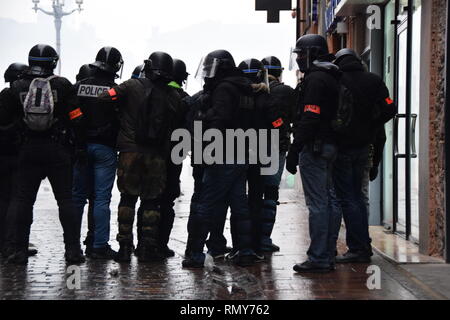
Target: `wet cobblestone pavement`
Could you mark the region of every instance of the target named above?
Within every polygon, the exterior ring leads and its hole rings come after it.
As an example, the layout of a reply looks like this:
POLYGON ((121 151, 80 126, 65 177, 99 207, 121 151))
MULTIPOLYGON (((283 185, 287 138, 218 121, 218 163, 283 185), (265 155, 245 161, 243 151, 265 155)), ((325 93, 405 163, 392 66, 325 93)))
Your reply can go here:
MULTIPOLYGON (((265 262, 249 268, 242 268, 230 265, 224 261, 216 263, 215 267, 202 270, 187 270, 180 267, 187 237, 186 227, 188 218, 189 200, 193 183, 190 178, 190 166, 183 169, 183 181, 182 190, 184 194, 177 203, 176 211, 177 215, 169 246, 176 251, 176 256, 160 263, 140 264, 134 256, 130 264, 121 264, 111 261, 88 260, 80 265, 81 275, 81 288, 73 290, 67 288, 66 266, 63 256, 62 233, 54 200, 48 183, 44 182, 41 187, 35 211, 31 237, 31 242, 35 244, 39 251, 38 255, 30 258, 27 266, 11 266, 0 263, 0 299, 214 299, 404 299, 428 298, 394 267, 376 255, 371 263, 381 267, 381 290, 369 290, 365 284, 369 275, 366 272, 368 265, 362 264, 339 265, 337 271, 327 274, 298 275, 292 270, 293 264, 304 261, 308 243, 307 212, 303 201, 294 199, 292 190, 284 190, 281 195, 281 204, 273 236, 274 242, 281 247, 281 251, 274 254, 265 262)), ((115 189, 111 206, 112 210, 111 245, 114 249, 118 249, 118 244, 114 239, 117 232, 117 215, 118 193, 115 189)), ((226 236, 230 239, 228 222, 226 236)), ((81 233, 85 234, 86 220, 81 233)), ((344 250, 341 240, 340 251, 344 250)))

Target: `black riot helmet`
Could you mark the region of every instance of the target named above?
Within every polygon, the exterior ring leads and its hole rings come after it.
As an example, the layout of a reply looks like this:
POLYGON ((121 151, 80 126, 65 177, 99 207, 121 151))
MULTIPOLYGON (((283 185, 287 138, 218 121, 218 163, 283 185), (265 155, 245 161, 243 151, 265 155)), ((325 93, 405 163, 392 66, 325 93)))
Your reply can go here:
POLYGON ((345 48, 338 51, 335 56, 336 58, 334 62, 335 64, 339 64, 340 61, 345 57, 351 56, 356 58, 361 61, 361 57, 352 49, 348 48, 345 48))
POLYGON ((240 63, 238 67, 245 75, 248 78, 254 83, 267 83, 268 81, 267 75, 267 71, 264 66, 259 60, 255 59, 247 59, 240 63))
POLYGON ((142 65, 137 66, 134 70, 131 77, 132 79, 136 79, 141 78, 144 70, 145 64, 140 64, 142 65))
POLYGON ((150 55, 149 60, 145 60, 145 65, 144 70, 147 77, 154 80, 159 79, 169 82, 172 80, 173 68, 173 61, 172 57, 168 54, 164 52, 155 52, 150 55))
POLYGON ((177 59, 173 59, 173 77, 174 81, 178 83, 181 86, 187 79, 189 75, 187 71, 186 64, 181 60, 177 59))
POLYGON ((7 69, 4 74, 4 78, 6 83, 12 83, 20 78, 24 72, 24 71, 28 69, 28 66, 24 64, 20 63, 12 63, 7 69))
POLYGON ((202 80, 206 78, 210 79, 214 78, 221 73, 236 69, 236 65, 233 57, 228 51, 224 50, 217 50, 210 53, 205 57, 201 61, 195 77, 196 78, 202 80))
POLYGON ((277 78, 281 77, 281 75, 284 69, 282 66, 281 62, 277 57, 273 56, 269 56, 261 60, 262 63, 267 70, 269 75, 271 75, 277 78))
POLYGON ((56 67, 59 60, 59 57, 57 53, 54 48, 48 45, 42 44, 38 44, 31 49, 29 53, 28 60, 31 74, 39 76, 49 75, 53 74, 53 71, 56 67))
POLYGON ((323 36, 315 34, 309 34, 303 36, 299 38, 293 51, 294 54, 296 54, 296 60, 301 72, 306 72, 313 64, 315 60, 322 60, 328 61, 332 60, 335 56, 329 54, 328 45, 326 40, 323 36))
POLYGON ((108 73, 116 75, 119 71, 123 70, 124 61, 123 60, 120 51, 113 47, 102 47, 99 51, 96 57, 96 61, 90 65, 108 73))
POLYGON ((76 76, 76 80, 77 82, 91 77, 95 74, 95 69, 89 64, 85 64, 81 66, 77 75, 76 76))

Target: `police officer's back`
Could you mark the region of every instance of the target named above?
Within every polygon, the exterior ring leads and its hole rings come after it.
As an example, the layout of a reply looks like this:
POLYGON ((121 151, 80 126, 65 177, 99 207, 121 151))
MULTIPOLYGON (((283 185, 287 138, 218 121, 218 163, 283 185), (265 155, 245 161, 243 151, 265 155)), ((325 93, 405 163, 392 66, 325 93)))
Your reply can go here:
MULTIPOLYGON (((20 134, 16 124, 4 114, 5 117, 0 120, 4 125, 0 125, 0 160, 1 164, 0 169, 0 176, 2 177, 0 180, 0 252, 5 255, 6 255, 8 236, 6 235, 9 230, 6 226, 7 218, 7 212, 11 199, 15 183, 15 176, 17 172, 17 159, 20 141, 20 134)), ((28 67, 26 64, 14 63, 7 68, 4 75, 5 83, 9 83, 11 84, 19 79, 28 67)), ((9 87, 4 89, 0 93, 0 100, 6 101, 9 89, 9 87)), ((4 106, 4 104, 0 101, 0 105, 4 106)))
POLYGON ((14 115, 20 122, 23 128, 24 142, 19 153, 18 192, 13 201, 14 211, 17 220, 16 231, 17 253, 11 257, 10 261, 19 264, 26 263, 28 259, 27 253, 30 229, 32 221, 32 208, 42 179, 48 177, 57 201, 60 213, 60 219, 64 232, 64 239, 66 250, 65 259, 70 262, 83 262, 84 258, 80 250, 80 235, 75 226, 75 215, 71 195, 71 140, 70 133, 71 129, 75 129, 75 142, 78 148, 83 147, 82 134, 82 127, 77 125, 82 118, 82 112, 76 105, 72 92, 72 85, 67 79, 53 75, 53 71, 57 65, 58 55, 52 47, 45 45, 37 45, 31 49, 29 56, 29 70, 24 74, 23 78, 13 83, 6 100, 6 108, 0 108, 14 115))
POLYGON ((104 47, 99 50, 94 63, 82 67, 78 76, 79 80, 74 87, 79 106, 84 116, 86 131, 86 141, 87 145, 85 157, 78 157, 74 167, 73 197, 78 217, 78 226, 81 230, 81 225, 84 208, 87 199, 90 199, 90 206, 93 210, 94 228, 94 237, 87 237, 86 246, 86 253, 90 258, 107 259, 114 259, 115 253, 108 244, 110 236, 110 204, 117 165, 117 155, 116 148, 119 125, 117 107, 111 102, 97 100, 98 96, 116 85, 115 80, 123 66, 122 54, 114 47, 104 47))
POLYGON ((166 186, 166 163, 169 156, 171 143, 170 139, 176 118, 176 112, 180 109, 181 99, 175 89, 168 86, 172 78, 173 60, 166 52, 153 52, 145 63, 144 73, 146 77, 129 80, 99 96, 100 101, 117 102, 120 110, 120 129, 118 137, 119 160, 118 167, 118 186, 121 196, 118 215, 119 223, 119 232, 117 236, 120 245, 120 249, 116 260, 120 262, 130 262, 133 246, 133 237, 132 233, 136 202, 140 197, 141 201, 142 222, 138 225, 139 231, 139 261, 148 261, 162 258, 159 246, 158 232, 160 217, 160 197, 166 186))
POLYGON ((290 143, 290 136, 291 132, 290 125, 294 122, 297 111, 297 92, 291 87, 282 82, 282 73, 284 69, 281 64, 281 61, 276 57, 270 56, 261 60, 262 63, 267 70, 268 74, 270 89, 270 93, 278 109, 285 124, 280 130, 280 152, 284 153, 288 151, 290 143))

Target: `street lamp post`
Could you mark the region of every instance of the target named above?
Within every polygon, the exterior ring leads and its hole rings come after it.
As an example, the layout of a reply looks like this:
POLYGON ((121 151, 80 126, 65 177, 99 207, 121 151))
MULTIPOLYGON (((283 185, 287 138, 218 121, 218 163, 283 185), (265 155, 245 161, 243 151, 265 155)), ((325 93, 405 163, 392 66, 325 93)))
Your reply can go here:
MULTIPOLYGON (((78 8, 71 11, 65 12, 63 8, 65 4, 65 0, 52 0, 53 4, 52 3, 53 11, 48 11, 39 7, 40 0, 31 0, 34 4, 34 8, 35 12, 40 11, 46 14, 54 17, 55 26, 56 30, 56 49, 59 56, 61 57, 61 34, 62 18, 73 13, 77 11, 81 12, 82 10, 81 5, 83 4, 83 0, 77 0, 75 1, 78 6, 78 8)), ((58 65, 58 74, 61 75, 61 58, 58 65)))

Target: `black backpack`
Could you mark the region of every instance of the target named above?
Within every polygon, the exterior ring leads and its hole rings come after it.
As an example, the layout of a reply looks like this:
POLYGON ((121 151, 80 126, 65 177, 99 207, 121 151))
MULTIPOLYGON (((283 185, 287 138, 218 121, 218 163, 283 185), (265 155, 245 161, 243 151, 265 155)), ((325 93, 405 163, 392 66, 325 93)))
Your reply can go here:
POLYGON ((135 130, 135 140, 137 144, 149 147, 161 147, 166 142, 169 131, 169 125, 167 125, 168 103, 167 98, 162 90, 157 89, 149 79, 142 78, 138 79, 145 87, 145 102, 140 107, 136 121, 135 130))
POLYGON ((340 136, 346 140, 346 143, 358 145, 371 142, 364 140, 369 140, 372 135, 373 127, 372 123, 376 120, 376 113, 375 103, 370 101, 366 94, 365 96, 353 82, 344 75, 342 75, 339 80, 338 84, 339 88, 339 101, 336 115, 331 124, 334 131, 340 136))

